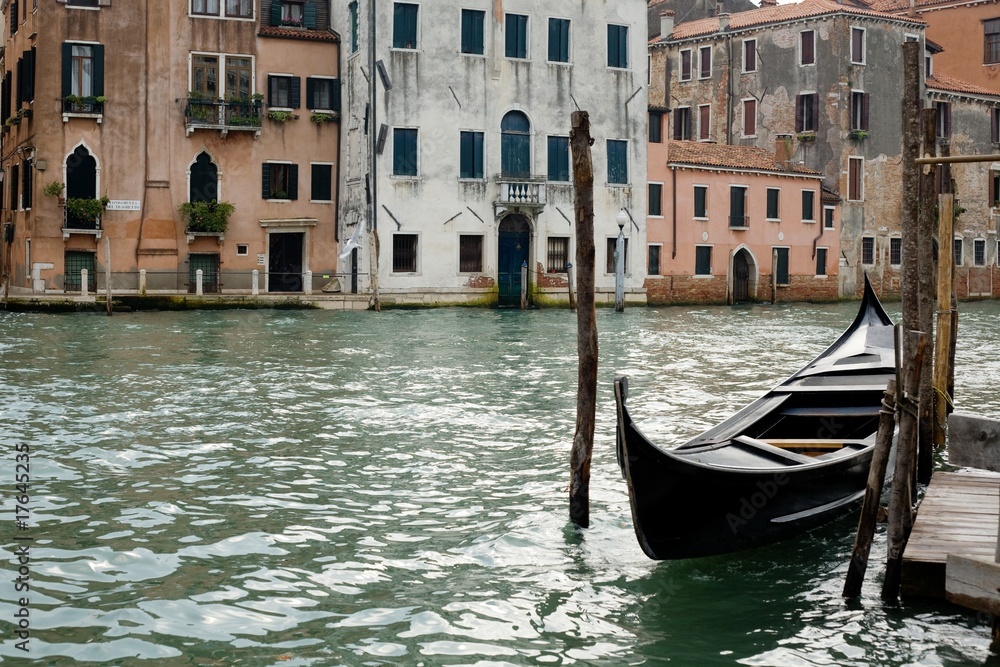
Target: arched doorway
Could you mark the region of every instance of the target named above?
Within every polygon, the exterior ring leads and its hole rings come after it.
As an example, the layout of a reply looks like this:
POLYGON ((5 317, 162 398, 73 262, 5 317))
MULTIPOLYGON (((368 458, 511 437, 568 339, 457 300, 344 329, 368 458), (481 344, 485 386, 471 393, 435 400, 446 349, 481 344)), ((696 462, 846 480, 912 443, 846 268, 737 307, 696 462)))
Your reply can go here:
POLYGON ((738 250, 733 257, 732 264, 732 303, 745 303, 753 301, 756 297, 756 263, 752 255, 744 246, 738 250))
POLYGON ((531 229, 528 219, 524 215, 514 214, 504 218, 499 227, 498 248, 498 306, 519 306, 522 286, 521 281, 521 267, 527 263, 529 256, 531 229))
POLYGON ((530 163, 531 147, 530 122, 524 113, 516 110, 506 113, 501 122, 501 175, 510 178, 530 178, 530 163))

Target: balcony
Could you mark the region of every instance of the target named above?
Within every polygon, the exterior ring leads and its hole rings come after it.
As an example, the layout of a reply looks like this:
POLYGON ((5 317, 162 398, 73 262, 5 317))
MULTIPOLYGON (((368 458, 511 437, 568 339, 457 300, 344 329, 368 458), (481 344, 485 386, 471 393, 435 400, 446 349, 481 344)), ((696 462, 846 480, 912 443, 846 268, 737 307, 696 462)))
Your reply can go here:
POLYGON ((496 181, 500 190, 494 206, 539 208, 543 208, 546 204, 545 179, 540 177, 520 178, 497 176, 496 181))
POLYGON ((729 229, 744 230, 750 227, 750 216, 731 215, 729 218, 729 229))
POLYGON ((100 211, 104 209, 102 200, 75 200, 71 199, 66 201, 64 212, 64 222, 62 230, 64 241, 72 234, 94 235, 99 240, 102 234, 102 221, 100 211))
POLYGON ((219 101, 189 98, 184 109, 186 135, 190 136, 196 129, 217 130, 225 137, 230 131, 253 131, 255 138, 259 137, 261 128, 261 101, 256 99, 244 99, 232 101, 219 101))
POLYGON ((106 98, 102 96, 87 96, 81 97, 74 95, 70 95, 62 98, 62 107, 63 123, 68 122, 71 117, 84 118, 91 118, 96 120, 98 124, 102 123, 106 98))

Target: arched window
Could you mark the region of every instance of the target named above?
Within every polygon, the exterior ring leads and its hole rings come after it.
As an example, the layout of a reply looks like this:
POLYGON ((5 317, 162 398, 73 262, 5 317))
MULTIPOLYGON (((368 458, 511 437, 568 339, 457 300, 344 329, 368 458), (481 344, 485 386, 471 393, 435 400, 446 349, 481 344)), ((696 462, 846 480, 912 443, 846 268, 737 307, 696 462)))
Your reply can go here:
POLYGON ((501 124, 501 173, 503 177, 524 178, 530 177, 531 142, 530 123, 526 115, 519 111, 509 111, 503 118, 501 124))
POLYGON ((218 167, 213 163, 209 154, 203 151, 198 156, 190 168, 189 202, 206 202, 218 200, 218 167))
POLYGON ((97 164, 95 159, 84 145, 80 145, 66 158, 66 198, 93 199, 97 197, 97 164))

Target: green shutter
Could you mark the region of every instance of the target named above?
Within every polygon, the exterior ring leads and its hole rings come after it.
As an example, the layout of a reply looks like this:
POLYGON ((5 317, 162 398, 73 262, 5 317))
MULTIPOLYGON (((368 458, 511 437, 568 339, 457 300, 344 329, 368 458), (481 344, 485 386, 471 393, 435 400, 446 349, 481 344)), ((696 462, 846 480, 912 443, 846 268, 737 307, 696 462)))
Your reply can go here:
POLYGON ((270 13, 270 25, 275 26, 280 26, 281 22, 282 8, 280 0, 271 0, 270 13))
POLYGON ((271 175, 269 163, 263 163, 262 168, 262 199, 271 199, 271 190, 270 177, 271 175))
POLYGON ((315 109, 320 107, 316 104, 315 85, 315 79, 311 77, 306 77, 306 109, 315 109))
POLYGON ((305 28, 313 30, 317 29, 317 8, 314 0, 307 0, 304 6, 303 13, 303 23, 305 28))
POLYGON ((290 77, 289 96, 289 106, 293 109, 298 109, 301 105, 301 81, 300 77, 290 77))
POLYGON ((62 45, 62 95, 64 98, 72 94, 72 72, 71 68, 72 58, 72 44, 65 41, 62 45))
POLYGON ((298 196, 298 164, 288 165, 288 198, 291 200, 297 200, 298 196))
POLYGON ((341 111, 341 83, 339 78, 332 81, 331 102, 332 111, 341 111))
POLYGON ((104 96, 104 45, 98 44, 93 46, 94 69, 92 82, 93 86, 92 94, 95 96, 104 96))

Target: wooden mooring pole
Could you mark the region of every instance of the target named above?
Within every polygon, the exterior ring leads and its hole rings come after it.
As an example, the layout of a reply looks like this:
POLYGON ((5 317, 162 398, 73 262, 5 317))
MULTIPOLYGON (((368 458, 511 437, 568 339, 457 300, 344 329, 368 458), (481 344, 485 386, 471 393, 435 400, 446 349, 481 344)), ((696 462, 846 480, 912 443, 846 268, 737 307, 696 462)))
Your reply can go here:
POLYGON ((951 353, 951 340, 952 314, 955 310, 952 301, 953 254, 952 247, 954 213, 954 195, 949 193, 939 195, 939 220, 938 241, 939 245, 937 299, 937 336, 935 340, 934 369, 934 444, 938 447, 943 447, 946 442, 946 425, 951 403, 949 381, 951 353))
POLYGON ((585 528, 589 526, 589 490, 591 463, 595 430, 598 357, 598 342, 594 291, 595 285, 594 198, 593 192, 594 182, 589 113, 582 111, 572 113, 570 142, 572 151, 577 242, 575 267, 577 272, 578 378, 577 418, 571 453, 571 471, 569 493, 570 518, 575 525, 585 528))
MULTIPOLYGON (((916 292, 918 319, 916 325, 909 328, 924 332, 927 337, 928 357, 933 353, 935 300, 935 284, 933 250, 935 212, 937 203, 937 174, 936 169, 928 166, 920 170, 920 201, 916 229, 916 292)), ((919 394, 918 449, 917 480, 925 484, 930 481, 933 469, 933 405, 934 401, 933 366, 929 358, 921 372, 919 394)), ((936 155, 937 150, 937 111, 933 108, 921 109, 922 151, 924 156, 936 155)), ((948 167, 942 166, 938 168, 948 172, 948 167)))
POLYGON ((875 445, 855 541, 843 592, 845 598, 855 598, 860 594, 867 567, 871 547, 875 532, 880 501, 895 429, 896 383, 894 379, 889 382, 883 398, 875 445))
POLYGON ((110 238, 105 232, 105 271, 106 305, 107 315, 110 317, 113 313, 112 287, 111 282, 112 278, 111 263, 111 251, 110 238))

